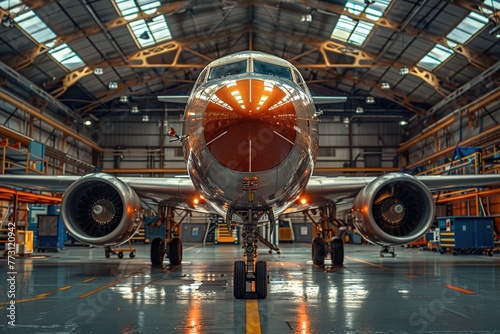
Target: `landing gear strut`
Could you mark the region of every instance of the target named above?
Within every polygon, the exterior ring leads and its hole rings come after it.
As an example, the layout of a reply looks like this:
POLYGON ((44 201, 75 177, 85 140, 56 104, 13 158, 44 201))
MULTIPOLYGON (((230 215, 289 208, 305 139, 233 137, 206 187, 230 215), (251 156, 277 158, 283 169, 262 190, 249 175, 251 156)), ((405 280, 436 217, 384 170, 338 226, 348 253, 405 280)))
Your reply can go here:
POLYGON ((306 214, 315 225, 317 229, 318 236, 313 239, 312 244, 312 260, 315 265, 324 265, 324 261, 328 254, 330 254, 333 265, 342 265, 344 260, 344 247, 342 238, 338 236, 343 224, 335 219, 335 206, 327 206, 320 209, 321 215, 320 219, 317 223, 307 211, 306 214))
POLYGON ((174 219, 175 210, 164 203, 159 203, 158 209, 160 216, 160 224, 154 227, 159 227, 165 224, 166 226, 166 232, 165 239, 161 238, 154 238, 151 244, 151 264, 157 266, 162 265, 166 254, 170 260, 170 265, 180 265, 182 261, 182 243, 179 237, 179 228, 189 212, 185 212, 178 223, 174 219))
POLYGON ((243 221, 243 230, 242 234, 244 254, 244 261, 236 261, 234 264, 234 287, 233 294, 236 299, 249 298, 255 297, 261 299, 266 298, 268 293, 268 285, 267 262, 263 261, 257 261, 257 242, 259 238, 258 229, 258 223, 259 219, 263 214, 263 212, 257 212, 250 209, 248 210, 235 212, 240 216, 243 221))

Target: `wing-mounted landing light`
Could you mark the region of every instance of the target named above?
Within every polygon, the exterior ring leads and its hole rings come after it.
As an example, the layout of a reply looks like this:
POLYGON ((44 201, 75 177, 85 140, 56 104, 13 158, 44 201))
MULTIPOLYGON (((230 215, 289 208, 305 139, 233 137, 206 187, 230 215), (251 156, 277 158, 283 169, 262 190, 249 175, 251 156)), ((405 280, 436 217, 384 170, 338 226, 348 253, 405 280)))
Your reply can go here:
POLYGON ((179 141, 183 142, 182 141, 187 138, 187 136, 183 135, 184 136, 179 136, 176 131, 173 127, 171 127, 169 133, 168 131, 168 136, 171 137, 173 137, 168 141, 170 142, 179 141))

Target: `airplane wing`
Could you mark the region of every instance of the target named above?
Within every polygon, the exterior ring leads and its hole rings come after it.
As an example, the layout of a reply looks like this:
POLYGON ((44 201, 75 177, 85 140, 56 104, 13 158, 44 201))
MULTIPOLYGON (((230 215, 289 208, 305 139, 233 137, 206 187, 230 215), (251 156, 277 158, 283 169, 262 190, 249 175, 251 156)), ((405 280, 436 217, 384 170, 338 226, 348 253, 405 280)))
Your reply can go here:
POLYGON ((316 104, 325 104, 342 103, 347 101, 347 97, 343 96, 312 96, 315 105, 316 104))
POLYGON ((158 101, 162 102, 179 103, 183 104, 187 104, 189 97, 188 95, 180 95, 178 96, 158 96, 158 101))
POLYGON ((500 174, 482 175, 471 175, 413 176, 403 173, 390 173, 377 177, 312 177, 301 196, 307 201, 307 205, 298 204, 289 208, 285 213, 304 211, 309 208, 327 206, 334 203, 338 209, 347 205, 352 208, 352 223, 366 240, 384 246, 390 245, 405 244, 421 237, 433 224, 435 217, 435 201, 432 192, 469 188, 478 188, 500 186, 500 174))
MULTIPOLYGON (((454 189, 486 187, 500 185, 500 175, 434 176, 413 176, 403 173, 391 173, 376 177, 330 177, 312 176, 302 195, 306 197, 308 203, 290 207, 284 213, 305 211, 311 208, 334 204, 339 208, 352 207, 354 216, 353 223, 366 239, 383 245, 407 243, 416 239, 428 230, 434 220, 434 199, 431 192, 454 189)), ((209 213, 215 211, 206 203, 194 203, 193 199, 199 196, 190 178, 171 178, 117 177, 103 173, 94 173, 82 177, 66 176, 0 175, 0 186, 11 187, 47 192, 64 192, 63 206, 61 210, 66 226, 77 226, 73 231, 76 235, 84 222, 94 219, 99 226, 102 215, 108 223, 110 214, 105 211, 112 211, 113 220, 121 212, 120 224, 123 228, 121 242, 132 235, 128 232, 136 223, 136 216, 143 206, 154 207, 161 202, 173 208, 209 213)), ((113 236, 102 240, 95 234, 82 241, 97 245, 110 243, 113 236)))
MULTIPOLYGON (((313 202, 319 204, 326 201, 339 202, 349 198, 353 198, 363 189, 377 180, 391 174, 394 181, 399 180, 400 175, 410 176, 400 173, 391 173, 381 177, 337 177, 315 176, 311 177, 303 194, 313 202)), ((192 197, 198 195, 192 182, 188 177, 155 178, 149 177, 117 177, 116 179, 121 181, 128 185, 141 197, 159 201, 171 198, 175 198, 189 202, 192 197)), ((63 193, 76 181, 81 180, 82 176, 56 176, 34 175, 0 175, 0 186, 14 187, 26 190, 33 190, 45 192, 54 192, 63 193)), ((470 175, 466 177, 458 175, 422 176, 410 177, 419 181, 433 192, 464 188, 481 187, 500 185, 500 175, 496 174, 489 175, 470 175)))
MULTIPOLYGON (((342 103, 347 101, 347 97, 343 96, 312 96, 313 100, 315 104, 325 104, 342 103)), ((159 96, 157 97, 158 101, 163 102, 178 103, 187 104, 189 97, 188 95, 180 95, 178 96, 159 96)))
MULTIPOLYGON (((352 207, 354 200, 361 191, 370 188, 361 196, 376 196, 376 192, 381 190, 384 183, 392 183, 393 185, 399 182, 399 187, 403 189, 408 181, 417 180, 416 187, 424 187, 432 193, 442 191, 469 188, 478 188, 496 186, 500 186, 500 174, 482 175, 467 175, 467 177, 460 175, 411 176, 403 173, 392 173, 376 177, 363 177, 359 176, 351 177, 336 177, 312 176, 301 196, 307 200, 307 206, 299 204, 286 210, 285 213, 299 212, 304 211, 311 205, 318 207, 334 203, 339 206, 345 207, 347 205, 352 207)), ((405 190, 400 190, 402 194, 405 190)))
MULTIPOLYGON (((377 179, 377 177, 336 177, 312 176, 304 192, 307 194, 318 196, 326 196, 331 199, 338 197, 344 197, 350 195, 355 195, 362 189, 377 179)), ((415 179, 421 182, 432 192, 467 188, 485 187, 500 185, 500 174, 479 175, 444 175, 422 176, 414 176, 415 179)), ((400 176, 403 173, 393 173, 400 176)))
MULTIPOLYGON (((163 201, 175 207, 193 211, 208 212, 210 211, 208 207, 201 205, 197 208, 192 207, 192 199, 198 195, 189 177, 152 178, 138 177, 119 177, 115 178, 110 176, 111 182, 120 181, 128 185, 141 199, 147 206, 151 207, 163 201)), ((13 188, 30 191, 36 191, 50 193, 64 193, 70 186, 76 182, 84 179, 84 177, 78 176, 56 176, 34 175, 12 175, 0 175, 0 186, 13 188)))

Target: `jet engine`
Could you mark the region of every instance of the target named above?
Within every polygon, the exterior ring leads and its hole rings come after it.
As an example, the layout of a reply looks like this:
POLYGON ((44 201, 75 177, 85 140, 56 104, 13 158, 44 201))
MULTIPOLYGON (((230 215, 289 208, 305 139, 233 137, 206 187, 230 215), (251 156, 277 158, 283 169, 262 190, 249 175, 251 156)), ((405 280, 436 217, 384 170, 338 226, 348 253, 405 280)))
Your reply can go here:
POLYGON ((434 220, 435 208, 432 195, 427 187, 413 176, 402 173, 392 173, 379 177, 359 192, 354 201, 353 208, 353 224, 367 240, 382 245, 392 245, 405 244, 420 238, 430 227, 434 220))
POLYGON ((87 175, 76 181, 67 189, 63 197, 61 208, 61 213, 64 224, 73 237, 82 242, 96 246, 119 245, 129 240, 137 231, 142 221, 141 204, 139 197, 128 185, 113 176, 102 173, 96 173, 87 175))

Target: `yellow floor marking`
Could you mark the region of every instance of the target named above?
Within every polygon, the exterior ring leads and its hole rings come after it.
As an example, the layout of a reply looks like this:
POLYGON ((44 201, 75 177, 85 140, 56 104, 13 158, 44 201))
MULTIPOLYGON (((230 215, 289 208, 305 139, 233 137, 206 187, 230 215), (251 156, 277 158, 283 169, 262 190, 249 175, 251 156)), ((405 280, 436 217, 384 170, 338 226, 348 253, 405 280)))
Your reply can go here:
POLYGON ((475 292, 474 291, 462 288, 452 285, 446 285, 445 287, 449 289, 450 289, 464 293, 469 294, 475 294, 475 292))
POLYGON ((92 277, 94 278, 90 278, 83 281, 85 283, 92 281, 96 279, 96 277, 92 277))
POLYGON ((386 270, 390 269, 389 268, 384 266, 373 263, 356 258, 348 256, 344 256, 347 258, 355 261, 361 263, 376 267, 386 270))
POLYGON ((141 271, 137 271, 132 273, 131 274, 117 280, 101 287, 93 290, 80 296, 79 298, 82 299, 87 297, 98 292, 113 286, 121 282, 122 281, 127 279, 138 273, 141 273, 141 271))
POLYGON ((246 334, 261 334, 261 327, 259 314, 258 307, 258 300, 256 299, 247 299, 246 302, 246 334))
MULTIPOLYGON (((71 288, 71 286, 65 286, 63 287, 58 289, 43 293, 40 294, 35 297, 17 300, 15 300, 16 304, 19 303, 21 303, 33 301, 40 300, 44 299, 50 295, 51 295, 59 291, 62 291, 67 290, 71 288)), ((10 301, 6 302, 1 302, 0 305, 5 305, 10 303, 10 301)))
POLYGON ((184 249, 184 251, 188 251, 195 248, 202 246, 200 245, 197 245, 184 249))

